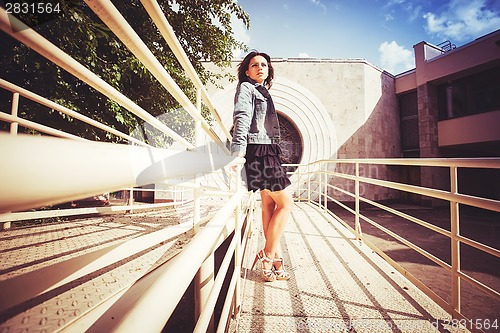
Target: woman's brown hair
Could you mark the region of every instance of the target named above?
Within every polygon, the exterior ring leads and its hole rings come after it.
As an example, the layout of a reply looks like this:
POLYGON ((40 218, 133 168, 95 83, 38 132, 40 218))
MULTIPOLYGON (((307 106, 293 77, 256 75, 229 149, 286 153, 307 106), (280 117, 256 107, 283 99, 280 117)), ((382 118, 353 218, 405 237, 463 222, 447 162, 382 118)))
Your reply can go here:
POLYGON ((268 89, 272 86, 272 82, 274 78, 274 69, 271 63, 271 59, 268 54, 256 51, 253 51, 248 54, 245 57, 238 65, 238 79, 239 83, 243 82, 248 81, 248 76, 247 78, 246 71, 248 70, 251 59, 256 56, 260 56, 264 57, 267 61, 268 65, 268 77, 264 80, 264 84, 268 89))

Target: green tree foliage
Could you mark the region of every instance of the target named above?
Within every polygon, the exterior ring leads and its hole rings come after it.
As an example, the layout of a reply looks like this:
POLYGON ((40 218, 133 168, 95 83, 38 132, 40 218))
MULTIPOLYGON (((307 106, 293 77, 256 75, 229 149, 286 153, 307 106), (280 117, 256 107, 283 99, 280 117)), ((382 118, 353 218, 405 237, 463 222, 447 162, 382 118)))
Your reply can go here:
MULTIPOLYGON (((59 18, 35 27, 34 29, 154 116, 163 115, 179 108, 178 104, 100 19, 82 2, 66 3, 63 14, 59 18)), ((119 105, 3 32, 0 32, 1 57, 0 61, 1 77, 22 87, 126 133, 131 133, 142 121, 119 105)), ((221 75, 210 72, 203 67, 202 61, 210 61, 221 67, 229 67, 234 49, 246 49, 245 45, 234 38, 231 26, 231 16, 236 18, 249 27, 249 17, 234 0, 158 0, 160 5, 203 83, 217 82, 221 75)), ((194 101, 195 90, 139 0, 124 1, 116 0, 114 4, 186 94, 194 101)), ((118 141, 115 137, 54 111, 21 98, 19 116, 93 140, 118 141)), ((0 90, 0 111, 9 112, 12 93, 0 90)), ((185 118, 176 113, 168 119, 178 124, 168 124, 181 128, 185 118)))

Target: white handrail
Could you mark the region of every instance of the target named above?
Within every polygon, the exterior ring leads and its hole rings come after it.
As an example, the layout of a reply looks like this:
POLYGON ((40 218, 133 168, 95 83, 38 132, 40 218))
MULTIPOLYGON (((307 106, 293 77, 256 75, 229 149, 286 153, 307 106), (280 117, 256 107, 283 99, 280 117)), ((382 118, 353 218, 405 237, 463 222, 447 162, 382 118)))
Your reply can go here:
POLYGON ((192 279, 207 256, 215 250, 214 245, 223 234, 229 234, 233 231, 228 228, 226 221, 247 191, 240 191, 235 194, 216 214, 212 219, 192 240, 183 250, 182 255, 177 256, 167 263, 153 280, 140 286, 140 292, 131 293, 129 297, 123 296, 115 304, 88 332, 149 332, 160 332, 175 309, 192 279), (135 306, 130 306, 132 298, 135 306))
POLYGON ((19 125, 23 127, 33 129, 39 132, 48 134, 53 136, 70 139, 90 142, 90 140, 76 136, 72 134, 68 133, 43 125, 18 117, 14 116, 1 112, 0 113, 0 120, 19 125))
MULTIPOLYGON (((201 82, 164 15, 155 0, 140 0, 199 92, 196 107, 187 97, 109 0, 85 0, 89 5, 142 62, 145 66, 226 153, 218 156, 178 150, 131 146, 42 137, 0 134, 0 156, 8 156, 0 164, 0 214, 0 221, 16 215, 10 211, 27 209, 130 187, 156 183, 181 184, 183 180, 171 180, 183 174, 195 175, 220 168, 232 162, 242 163, 242 159, 233 160, 219 137, 200 114, 201 98, 206 102, 227 138, 231 136, 222 122, 201 82), (121 168, 93 170, 95 165, 119 165, 121 168)), ((161 331, 202 263, 213 254, 216 247, 236 228, 234 243, 229 247, 236 257, 235 262, 239 267, 242 251, 239 206, 246 191, 238 189, 233 196, 230 191, 194 183, 186 187, 230 197, 224 206, 194 238, 176 258, 136 283, 141 292, 136 293, 135 286, 106 313, 91 329, 97 331, 161 331)), ((354 181, 356 185, 354 193, 342 190, 355 200, 355 210, 348 210, 355 214, 356 224, 352 233, 369 244, 362 232, 360 220, 367 221, 453 273, 453 295, 451 304, 439 299, 438 301, 455 316, 460 317, 460 278, 495 297, 499 297, 498 291, 477 281, 460 270, 458 244, 463 243, 500 258, 499 250, 459 235, 458 214, 453 218, 454 232, 439 230, 418 219, 409 220, 451 238, 455 244, 453 255, 454 264, 450 265, 396 234, 361 215, 360 202, 375 203, 361 196, 359 184, 370 184, 446 200, 456 207, 461 203, 500 212, 500 201, 457 193, 458 184, 454 184, 452 190, 445 191, 360 176, 359 166, 365 164, 426 166, 456 168, 500 168, 500 158, 486 159, 387 159, 329 160, 315 161, 299 168, 307 168, 306 172, 296 171, 307 177, 307 199, 311 201, 311 192, 317 194, 318 202, 327 212, 327 202, 337 200, 329 195, 331 177, 338 177, 354 181), (328 164, 348 163, 355 165, 354 175, 328 171, 328 164)), ((0 8, 0 29, 23 43, 173 138, 185 148, 191 149, 195 146, 119 92, 42 36, 12 17, 8 17, 4 8, 0 8), (13 33, 11 23, 19 32, 13 33)), ((140 145, 146 144, 106 126, 21 88, 0 80, 0 84, 9 90, 140 145)), ((0 115, 0 119, 24 126, 31 126, 51 134, 76 138, 29 122, 14 115, 0 115)), ((199 327, 206 328, 221 281, 219 277, 208 300, 208 308, 202 312, 199 327)), ((162 239, 171 232, 166 230, 143 238, 148 244, 140 244, 141 238, 127 243, 138 246, 135 251, 140 251, 162 239), (161 234, 159 239, 150 239, 161 234)), ((234 312, 238 311, 239 290, 238 286, 239 268, 235 267, 228 295, 235 299, 234 312)), ((87 270, 77 273, 77 277, 93 269, 98 269, 111 261, 103 260, 87 270)), ((111 257, 124 258, 125 243, 111 257)), ((226 302, 223 313, 228 314, 230 306, 226 302)), ((103 212, 93 208, 79 212, 103 212)), ((28 293, 16 297, 24 299, 31 297, 28 293)), ((51 216, 52 212, 42 213, 38 216, 51 216)), ((381 209, 389 208, 379 204, 374 204, 381 209)), ((70 280, 66 279, 58 282, 57 286, 70 280)), ((417 285, 422 283, 410 276, 417 285)), ((425 292, 433 297, 429 290, 424 288, 425 292)), ((227 268, 227 259, 222 268, 227 268)), ((13 106, 17 103, 15 94, 13 106)))
MULTIPOLYGON (((460 267, 460 243, 466 244, 480 251, 500 258, 500 250, 460 235, 458 203, 497 212, 500 212, 500 200, 463 194, 458 191, 459 187, 457 173, 457 168, 475 168, 500 169, 500 158, 472 158, 464 159, 456 158, 450 159, 348 159, 315 161, 308 164, 289 164, 298 167, 299 174, 307 176, 307 192, 308 200, 326 209, 327 199, 338 204, 355 216, 355 227, 353 228, 330 211, 327 211, 345 225, 356 237, 361 239, 407 277, 425 293, 449 312, 453 318, 466 319, 461 312, 461 304, 460 279, 466 281, 473 286, 495 298, 500 299, 500 291, 479 281, 462 271, 460 267), (383 231, 440 266, 452 272, 452 279, 451 302, 446 301, 425 285, 368 240, 361 232, 360 218, 383 231), (451 209, 451 231, 445 230, 359 195, 359 184, 369 184, 448 201, 451 209), (430 253, 389 229, 362 215, 357 207, 361 201, 387 211, 442 235, 449 237, 452 241, 452 265, 430 253), (441 190, 360 176, 359 171, 360 164, 365 165, 371 164, 409 166, 444 167, 449 168, 452 185, 449 191, 441 190), (357 206, 355 210, 343 204, 323 190, 326 185, 330 190, 335 189, 355 200, 357 206), (328 183, 331 176, 355 182, 354 193, 328 183), (328 171, 328 164, 335 166, 343 163, 351 165, 355 168, 348 173, 341 171, 328 171), (316 193, 319 198, 316 202, 310 200, 311 192, 316 193), (310 189, 313 182, 318 185, 317 189, 310 189), (329 177, 317 177, 313 175, 328 175, 329 177), (319 165, 319 168, 309 168, 313 165, 319 165)), ((297 192, 302 193, 300 187, 297 192)))
POLYGON ((0 134, 0 156, 8 156, 0 165, 0 174, 3 179, 0 183, 0 213, 40 207, 46 205, 86 198, 98 194, 118 190, 123 188, 150 184, 183 175, 193 175, 197 173, 210 172, 221 168, 236 160, 232 156, 199 153, 195 152, 93 142, 85 142, 47 137, 37 137, 25 135, 16 135, 0 134), (120 165, 119 169, 109 168, 95 169, 100 165, 120 165))
POLYGON ((328 163, 338 164, 343 163, 352 164, 356 163, 365 164, 392 165, 417 166, 448 167, 457 166, 455 167, 478 168, 497 168, 498 162, 498 157, 484 157, 482 158, 377 158, 355 159, 337 159, 333 160, 325 159, 317 160, 309 163, 299 164, 285 164, 288 166, 300 166, 304 167, 308 165, 312 166, 317 164, 328 163))
MULTIPOLYGON (((19 124, 48 134, 79 140, 69 140, 43 136, 11 135, 0 134, 0 155, 9 157, 0 166, 0 221, 10 221, 25 218, 43 218, 73 214, 106 213, 135 209, 135 206, 77 208, 52 211, 18 212, 23 210, 86 198, 95 195, 125 188, 151 184, 173 184, 182 185, 204 195, 230 196, 227 205, 217 213, 212 222, 205 226, 178 258, 168 263, 174 269, 168 273, 166 280, 156 279, 152 287, 165 283, 176 285, 175 292, 182 296, 182 284, 190 282, 192 278, 185 278, 200 268, 201 260, 211 255, 215 249, 234 229, 233 223, 240 229, 240 223, 231 222, 233 209, 240 206, 245 190, 234 191, 222 188, 235 180, 226 173, 213 176, 215 170, 232 163, 241 164, 244 159, 231 157, 226 145, 201 115, 201 97, 208 106, 226 137, 231 138, 228 129, 224 126, 205 89, 174 34, 169 37, 177 57, 198 90, 196 107, 191 102, 109 0, 86 0, 89 5, 143 63, 146 67, 183 107, 217 145, 223 154, 214 154, 213 150, 207 154, 191 151, 154 148, 143 142, 100 123, 22 88, 0 79, 0 86, 15 93, 12 106, 16 111, 19 94, 34 101, 139 145, 135 146, 92 142, 18 117, 13 113, 0 118, 15 127, 19 124), (206 185, 199 182, 191 183, 178 178, 183 175, 202 176, 212 174, 206 185), (220 185, 222 180, 222 187, 209 186, 215 182, 220 185), (120 166, 100 168, 96 171, 95 166, 120 166), (196 252, 195 261, 191 260, 192 252, 196 252), (172 279, 172 272, 181 272, 172 279), (190 268, 175 268, 186 265, 190 268)), ((15 18, 7 15, 4 8, 0 8, 0 29, 40 54, 171 137, 185 148, 191 149, 195 148, 193 144, 175 132, 39 34, 15 18)), ((147 309, 149 322, 160 330, 169 316, 168 311, 153 316, 149 308, 157 306, 148 300, 144 304, 147 309)), ((110 261, 101 258, 100 265, 87 266, 85 270, 54 282, 56 287, 110 261)), ((152 235, 121 245, 121 250, 133 243, 142 249, 162 240, 150 239, 152 235), (149 243, 140 243, 147 238, 149 243)), ((155 20, 165 38, 165 26, 169 26, 164 16, 156 14, 155 20)), ((33 297, 31 289, 15 296, 15 302, 33 297)), ((232 293, 238 293, 239 267, 232 274, 235 287, 232 293)), ((239 249, 239 237, 235 237, 235 256, 241 256, 243 251, 239 249)), ((109 324, 104 315, 93 327, 102 327, 109 324)), ((109 260, 124 258, 121 252, 106 255, 109 260)), ((175 308, 179 299, 167 297, 170 301, 168 306, 175 308)), ((135 313, 141 313, 145 309, 139 305, 130 310, 135 313)), ((153 204, 140 207, 161 207, 169 204, 153 204)), ((209 307, 203 310, 204 319, 211 310, 209 307)), ((194 205, 199 204, 199 196, 194 195, 194 205)), ((195 217, 192 225, 199 225, 201 221, 195 217)), ((123 316, 125 322, 135 315, 123 316)), ((127 329, 135 331, 130 325, 126 323, 127 329)), ((120 308, 118 301, 112 309, 120 308)), ((212 295, 220 292, 214 289, 212 295)), ((198 308, 202 309, 206 306, 202 304, 198 308)), ((145 329, 142 321, 140 329, 145 329)), ((120 313, 129 311, 120 309, 120 313)))
POLYGON ((153 54, 113 4, 110 0, 84 0, 88 5, 115 34, 144 65, 153 75, 185 109, 196 121, 200 121, 203 128, 219 146, 224 152, 229 153, 223 141, 218 137, 204 118, 168 73, 163 66, 153 54))
MULTIPOLYGON (((83 121, 83 122, 110 133, 127 140, 130 142, 143 146, 150 146, 144 142, 119 131, 109 126, 103 124, 68 108, 58 104, 50 100, 0 78, 0 87, 20 95, 40 104, 77 119, 83 121)), ((25 127, 32 123, 25 120, 25 127)), ((12 119, 3 119, 7 121, 15 121, 12 119)), ((35 129, 40 130, 39 129, 32 127, 35 129)))
POLYGON ((70 56, 45 38, 27 26, 12 15, 9 16, 4 8, 0 7, 0 29, 19 41, 26 45, 46 58, 102 93, 139 117, 157 128, 164 133, 171 137, 177 142, 190 149, 195 148, 192 144, 128 98, 70 56), (14 33, 12 26, 16 32, 14 33))
POLYGON ((500 207, 497 200, 483 198, 441 190, 428 188, 420 186, 404 184, 388 181, 364 177, 343 174, 343 175, 337 172, 326 172, 326 174, 333 175, 346 179, 357 180, 367 184, 371 184, 393 189, 405 191, 411 193, 424 195, 448 201, 455 201, 459 203, 474 206, 476 207, 500 212, 500 207))
POLYGON ((150 16, 181 65, 196 87, 201 90, 202 97, 206 105, 208 106, 216 120, 219 124, 227 138, 232 139, 228 129, 224 125, 220 116, 216 110, 210 97, 205 87, 201 81, 175 34, 175 33, 172 27, 169 23, 156 0, 141 0, 141 2, 150 16))

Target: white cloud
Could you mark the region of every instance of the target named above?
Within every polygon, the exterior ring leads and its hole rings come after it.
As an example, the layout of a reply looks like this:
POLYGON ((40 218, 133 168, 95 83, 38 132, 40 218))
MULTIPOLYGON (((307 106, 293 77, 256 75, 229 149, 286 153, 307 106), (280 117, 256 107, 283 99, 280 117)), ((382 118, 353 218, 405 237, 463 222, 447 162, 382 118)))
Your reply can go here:
POLYGON ((310 58, 309 54, 307 53, 302 52, 300 53, 299 54, 299 58, 310 58))
POLYGON ((420 6, 412 7, 414 6, 409 6, 407 9, 409 13, 410 14, 409 19, 410 22, 414 21, 420 17, 421 17, 421 13, 422 7, 420 6))
POLYGON ((405 0, 390 0, 383 6, 385 7, 389 7, 395 5, 397 5, 405 3, 405 0))
POLYGON ((397 15, 399 18, 401 14, 406 14, 408 15, 407 19, 410 23, 421 17, 420 13, 422 9, 422 5, 416 5, 412 2, 406 2, 406 0, 391 0, 386 3, 383 8, 390 11, 384 15, 385 20, 387 21, 395 19, 397 15))
POLYGON ((326 13, 327 8, 325 4, 324 4, 319 0, 310 0, 310 2, 314 4, 316 6, 318 6, 322 8, 324 14, 325 13, 326 13))
POLYGON ((411 69, 415 68, 414 55, 412 50, 409 50, 399 45, 394 41, 390 42, 383 42, 379 47, 380 59, 381 67, 392 74, 398 74, 411 69))
POLYGON ((436 13, 428 12, 423 16, 427 21, 426 29, 428 33, 435 35, 444 39, 449 39, 453 41, 466 41, 480 36, 496 30, 500 27, 500 13, 494 11, 487 7, 486 0, 451 0, 446 10, 440 13, 436 13))

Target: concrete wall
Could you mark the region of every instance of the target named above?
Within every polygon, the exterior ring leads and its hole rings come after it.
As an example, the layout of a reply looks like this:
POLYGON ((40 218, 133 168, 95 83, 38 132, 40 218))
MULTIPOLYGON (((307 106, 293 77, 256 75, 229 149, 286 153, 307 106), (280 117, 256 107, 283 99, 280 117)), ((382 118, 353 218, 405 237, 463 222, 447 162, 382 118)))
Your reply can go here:
MULTIPOLYGON (((344 158, 384 158, 401 157, 399 119, 399 114, 393 76, 370 64, 363 60, 284 59, 273 59, 276 82, 270 91, 279 112, 287 115, 297 126, 304 143, 303 164, 317 159, 344 158)), ((236 82, 231 83, 227 80, 218 82, 224 88, 220 91, 213 86, 208 87, 218 110, 225 121, 231 122, 233 98, 236 82)), ((389 169, 385 166, 364 166, 363 172, 368 175, 391 180, 395 179, 397 171, 389 169)), ((363 194, 368 198, 376 200, 393 199, 396 194, 363 185, 363 194)), ((353 191, 351 182, 343 180, 330 181, 340 188, 353 191)), ((335 197, 342 201, 353 201, 350 197, 335 191, 335 197)), ((345 164, 337 164, 336 169, 350 172, 345 164)), ((236 62, 231 70, 236 73, 236 62)))

